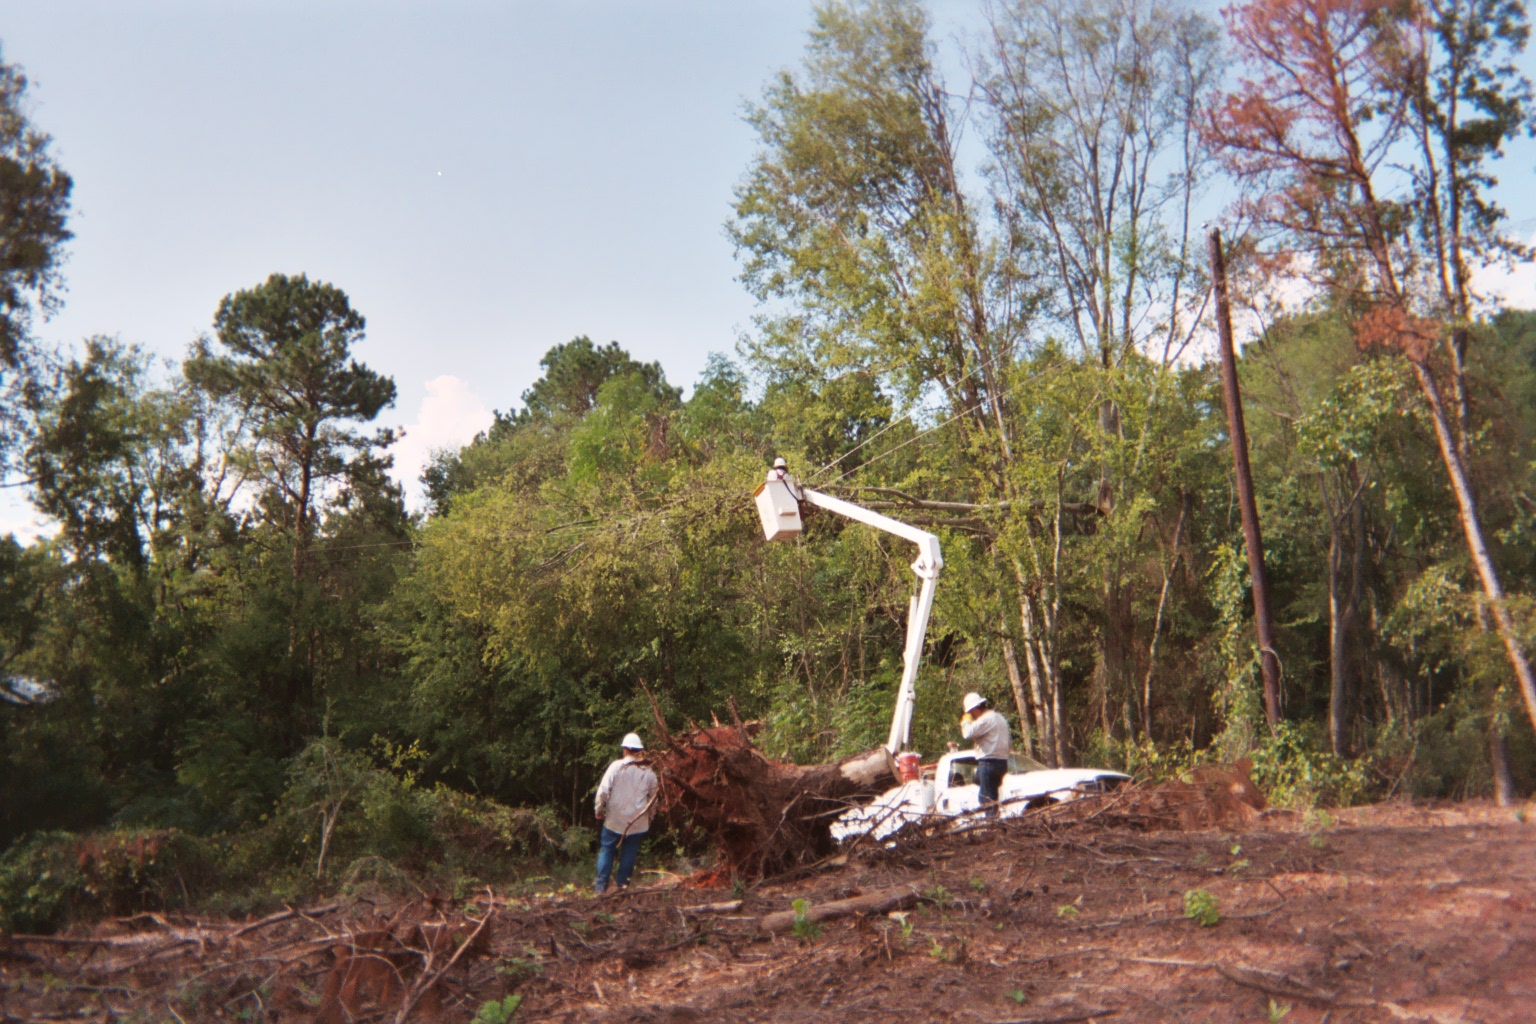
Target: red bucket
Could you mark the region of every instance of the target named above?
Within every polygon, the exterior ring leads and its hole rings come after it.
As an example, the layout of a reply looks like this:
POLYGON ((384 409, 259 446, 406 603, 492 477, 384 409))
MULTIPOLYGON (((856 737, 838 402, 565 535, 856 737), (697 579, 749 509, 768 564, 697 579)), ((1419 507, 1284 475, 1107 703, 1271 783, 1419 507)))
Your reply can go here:
POLYGON ((921 776, 920 755, 916 752, 908 751, 897 755, 896 760, 899 781, 903 782, 918 781, 921 776))

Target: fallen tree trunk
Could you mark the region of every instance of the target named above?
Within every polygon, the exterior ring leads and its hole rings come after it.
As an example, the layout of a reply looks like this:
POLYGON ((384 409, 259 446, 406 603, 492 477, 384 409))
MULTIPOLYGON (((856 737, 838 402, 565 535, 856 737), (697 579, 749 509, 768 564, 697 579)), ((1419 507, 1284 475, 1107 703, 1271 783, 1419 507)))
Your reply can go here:
POLYGON ((695 728, 675 736, 668 732, 658 710, 657 723, 665 748, 653 752, 650 760, 661 782, 658 810, 676 828, 702 831, 715 841, 720 854, 719 877, 771 875, 821 859, 834 849, 829 826, 837 814, 855 803, 890 788, 896 781, 894 760, 883 747, 827 764, 804 766, 769 759, 752 745, 759 723, 741 723, 732 704, 733 725, 695 728))
MULTIPOLYGON (((864 913, 884 913, 909 907, 918 901, 917 889, 910 885, 899 885, 863 895, 807 908, 803 920, 813 923, 864 913)), ((779 933, 791 930, 797 919, 796 911, 791 910, 764 915, 758 922, 759 931, 771 933, 779 933)))

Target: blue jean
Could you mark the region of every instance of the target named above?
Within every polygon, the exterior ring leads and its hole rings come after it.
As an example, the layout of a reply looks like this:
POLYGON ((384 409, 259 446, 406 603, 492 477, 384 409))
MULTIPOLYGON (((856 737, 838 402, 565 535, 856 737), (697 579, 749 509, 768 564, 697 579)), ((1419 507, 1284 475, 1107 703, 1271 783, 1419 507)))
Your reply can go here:
POLYGON ((600 832, 600 843, 597 861, 596 891, 600 893, 607 889, 613 868, 616 848, 618 849, 618 869, 616 883, 621 888, 627 886, 635 866, 641 841, 646 833, 634 833, 624 837, 603 825, 600 832))
POLYGON ((990 814, 995 813, 999 798, 1000 785, 1007 771, 1008 763, 1006 759, 996 758, 983 758, 978 760, 976 773, 981 807, 990 814))

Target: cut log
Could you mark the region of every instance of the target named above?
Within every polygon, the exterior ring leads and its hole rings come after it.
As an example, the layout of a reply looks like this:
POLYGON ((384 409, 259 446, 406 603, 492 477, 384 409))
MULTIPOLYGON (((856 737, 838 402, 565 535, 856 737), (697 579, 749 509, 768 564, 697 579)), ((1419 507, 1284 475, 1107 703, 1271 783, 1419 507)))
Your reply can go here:
POLYGON ((744 901, 736 900, 704 904, 679 908, 681 914, 693 916, 703 916, 729 914, 733 914, 741 909, 744 901))
MULTIPOLYGON (((917 889, 910 885, 899 885, 859 896, 807 908, 804 917, 808 922, 817 923, 856 914, 883 913, 907 908, 915 904, 919 897, 917 889)), ((793 929, 797 914, 793 910, 772 913, 759 919, 758 927, 761 932, 780 933, 793 929)))

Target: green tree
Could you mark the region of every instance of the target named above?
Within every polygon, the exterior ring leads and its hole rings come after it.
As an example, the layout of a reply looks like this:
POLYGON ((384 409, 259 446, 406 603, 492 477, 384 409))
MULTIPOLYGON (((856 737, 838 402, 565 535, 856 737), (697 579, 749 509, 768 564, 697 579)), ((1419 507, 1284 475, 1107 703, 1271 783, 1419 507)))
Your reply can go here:
POLYGON ((65 255, 64 246, 72 236, 66 225, 73 182, 52 155, 50 138, 31 123, 26 108, 28 80, 19 66, 0 61, 0 472, 7 468, 13 445, 24 433, 22 390, 30 377, 34 356, 30 349, 30 326, 36 314, 51 312, 57 305, 62 284, 61 268, 65 255))
POLYGON ((233 401, 250 415, 250 438, 235 455, 250 475, 264 482, 293 539, 292 572, 296 582, 303 574, 317 522, 316 510, 329 485, 379 471, 379 450, 394 442, 394 432, 385 428, 368 437, 352 425, 369 422, 395 401, 395 383, 355 360, 351 350, 363 337, 365 321, 338 287, 274 273, 262 285, 225 296, 215 316, 216 348, 203 339, 183 368, 190 381, 215 396, 233 401))
POLYGON ((101 555, 139 571, 145 567, 152 543, 164 544, 179 515, 178 505, 184 493, 202 486, 188 455, 190 410, 182 395, 148 385, 149 360, 141 351, 104 337, 87 340, 85 354, 58 367, 51 383, 33 401, 38 408, 33 435, 26 452, 26 466, 33 483, 33 500, 38 509, 61 524, 62 536, 78 559, 101 555))

